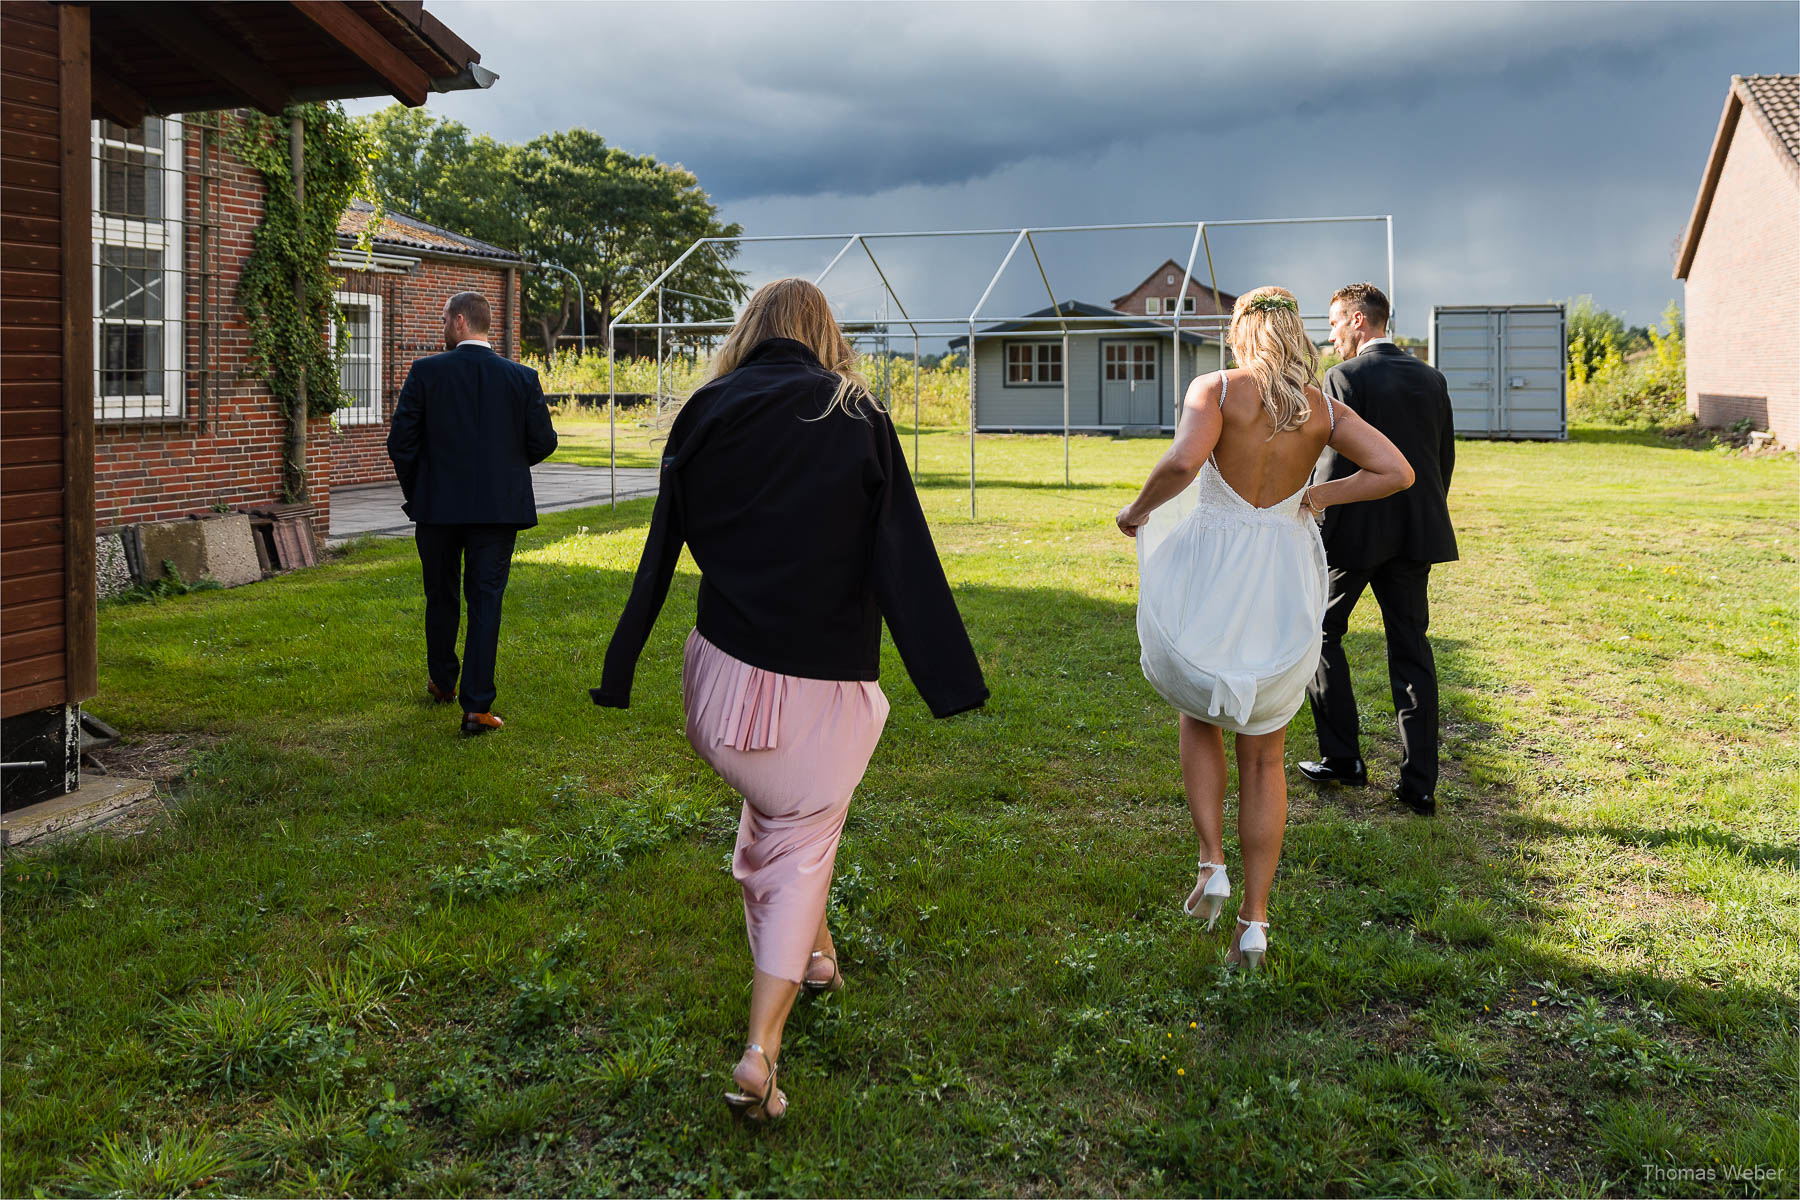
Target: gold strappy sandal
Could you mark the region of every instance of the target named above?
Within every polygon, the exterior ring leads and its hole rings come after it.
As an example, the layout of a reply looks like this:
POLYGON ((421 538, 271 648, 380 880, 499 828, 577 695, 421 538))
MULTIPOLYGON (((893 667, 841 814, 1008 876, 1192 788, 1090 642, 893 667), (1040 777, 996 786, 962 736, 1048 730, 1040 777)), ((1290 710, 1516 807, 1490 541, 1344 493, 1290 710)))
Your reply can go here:
POLYGON ((786 1096, 777 1090, 777 1064, 771 1060, 761 1046, 754 1043, 747 1043, 747 1050, 761 1055, 768 1070, 766 1085, 762 1095, 758 1096, 743 1092, 729 1091, 724 1094, 724 1099, 735 1115, 743 1119, 758 1122, 781 1119, 786 1113, 786 1096), (777 1096, 783 1100, 783 1109, 773 1113, 769 1112, 769 1105, 777 1096))
POLYGON ((839 990, 845 985, 835 957, 828 956, 822 951, 814 950, 811 954, 807 975, 803 977, 802 986, 805 991, 815 995, 839 990), (825 979, 816 979, 810 975, 811 962, 820 960, 830 963, 832 971, 830 977, 825 979))

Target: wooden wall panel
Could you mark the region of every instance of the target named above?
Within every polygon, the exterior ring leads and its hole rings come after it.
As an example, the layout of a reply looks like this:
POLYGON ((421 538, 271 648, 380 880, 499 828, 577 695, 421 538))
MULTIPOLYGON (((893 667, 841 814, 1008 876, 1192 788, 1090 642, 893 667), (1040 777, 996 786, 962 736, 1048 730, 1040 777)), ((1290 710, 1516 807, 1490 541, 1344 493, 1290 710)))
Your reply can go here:
MULTIPOLYGON (((88 263, 89 206, 86 7, 9 0, 0 10, 0 195, 0 293, 6 299, 0 337, 0 605, 0 716, 10 716, 83 698, 70 687, 70 568, 85 532, 89 592, 93 591, 91 512, 84 532, 71 529, 70 481, 82 472, 70 469, 69 388, 64 386, 64 363, 71 358, 71 321, 91 330, 91 285, 85 268, 66 286, 63 263, 88 263)), ((85 369, 69 373, 84 381, 92 374, 85 369)), ((91 457, 84 470, 91 481, 91 457)))

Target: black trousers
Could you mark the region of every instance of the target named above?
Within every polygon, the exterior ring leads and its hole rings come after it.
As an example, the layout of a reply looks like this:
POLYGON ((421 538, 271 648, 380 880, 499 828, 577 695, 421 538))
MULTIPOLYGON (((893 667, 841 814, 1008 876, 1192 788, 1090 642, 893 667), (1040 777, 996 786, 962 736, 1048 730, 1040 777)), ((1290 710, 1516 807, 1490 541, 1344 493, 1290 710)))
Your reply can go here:
POLYGON ((428 674, 445 691, 457 690, 460 668, 455 646, 464 601, 468 611, 468 625, 460 671, 461 686, 457 696, 465 713, 490 711, 496 695, 495 673, 503 597, 518 529, 509 525, 420 524, 415 527, 415 539, 423 571, 428 674))
POLYGON ((1429 563, 1392 559, 1369 570, 1330 570, 1320 664, 1308 691, 1322 759, 1361 758, 1357 707, 1347 660, 1341 644, 1352 611, 1365 588, 1372 586, 1385 626, 1390 685, 1398 719, 1402 750, 1401 780, 1414 793, 1434 794, 1438 776, 1438 688, 1434 659, 1427 637, 1429 563))

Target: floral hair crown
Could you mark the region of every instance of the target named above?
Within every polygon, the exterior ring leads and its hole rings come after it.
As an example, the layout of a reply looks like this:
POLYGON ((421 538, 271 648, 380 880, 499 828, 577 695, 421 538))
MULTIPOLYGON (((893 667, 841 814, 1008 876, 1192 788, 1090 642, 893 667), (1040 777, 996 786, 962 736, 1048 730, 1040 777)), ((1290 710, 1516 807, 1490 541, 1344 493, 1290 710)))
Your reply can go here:
POLYGON ((1298 312, 1298 304, 1293 298, 1273 293, 1267 293, 1250 300, 1246 307, 1246 311, 1289 311, 1298 312))

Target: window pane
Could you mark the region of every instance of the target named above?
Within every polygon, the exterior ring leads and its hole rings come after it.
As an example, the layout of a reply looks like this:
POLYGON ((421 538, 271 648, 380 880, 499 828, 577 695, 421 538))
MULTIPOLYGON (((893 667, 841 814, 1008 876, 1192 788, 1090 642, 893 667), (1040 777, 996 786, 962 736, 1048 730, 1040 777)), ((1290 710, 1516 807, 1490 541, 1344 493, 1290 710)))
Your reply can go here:
POLYGON ((99 352, 101 360, 100 385, 102 396, 161 396, 163 392, 162 365, 163 330, 160 325, 122 325, 102 324, 99 352))
POLYGON ((100 249, 100 315, 105 317, 159 320, 163 317, 163 287, 162 256, 159 252, 134 248, 104 245, 100 249))

